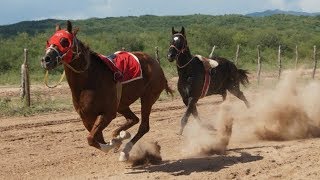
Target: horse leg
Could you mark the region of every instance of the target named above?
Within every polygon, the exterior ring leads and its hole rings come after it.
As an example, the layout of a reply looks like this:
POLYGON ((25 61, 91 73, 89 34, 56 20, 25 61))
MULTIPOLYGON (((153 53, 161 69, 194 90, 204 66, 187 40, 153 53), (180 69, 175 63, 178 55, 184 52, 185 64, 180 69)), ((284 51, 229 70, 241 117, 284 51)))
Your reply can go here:
POLYGON ((150 127, 149 126, 149 118, 151 111, 152 106, 160 96, 160 93, 154 94, 148 94, 147 92, 147 94, 141 97, 141 123, 138 130, 137 134, 126 144, 124 148, 120 153, 119 161, 124 161, 128 160, 129 156, 129 152, 130 152, 134 144, 148 132, 150 127))
POLYGON ((200 120, 198 112, 196 105, 195 105, 192 111, 192 114, 195 119, 200 120))
POLYGON ((223 90, 221 93, 223 100, 224 102, 226 100, 227 92, 226 90, 223 90))
POLYGON ((182 135, 184 128, 186 125, 191 114, 192 113, 196 110, 196 117, 198 114, 196 107, 196 103, 198 100, 198 99, 193 97, 189 97, 188 100, 187 110, 186 111, 184 115, 181 120, 181 126, 179 134, 182 135))
POLYGON ((109 144, 105 143, 103 136, 102 130, 106 128, 104 127, 107 127, 113 118, 107 118, 103 115, 99 116, 98 116, 90 131, 90 132, 87 138, 88 142, 89 145, 101 150, 102 151, 107 153, 109 150, 113 148, 113 147, 112 143, 109 144))
POLYGON ((124 124, 120 126, 120 127, 113 131, 113 137, 117 137, 120 133, 122 131, 124 131, 130 128, 139 122, 139 118, 133 113, 129 107, 125 107, 127 108, 124 108, 118 111, 121 114, 125 117, 127 122, 124 124))
POLYGON ((228 91, 240 99, 240 100, 244 101, 244 102, 248 109, 249 107, 250 109, 250 105, 243 93, 240 89, 239 86, 233 86, 233 87, 228 89, 228 91))

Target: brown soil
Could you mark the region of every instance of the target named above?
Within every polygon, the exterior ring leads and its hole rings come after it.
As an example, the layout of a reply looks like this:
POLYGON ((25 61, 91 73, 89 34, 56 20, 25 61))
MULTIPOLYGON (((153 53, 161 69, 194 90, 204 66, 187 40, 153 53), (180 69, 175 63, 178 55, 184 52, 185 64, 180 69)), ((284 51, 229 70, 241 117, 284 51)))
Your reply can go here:
MULTIPOLYGON (((180 119, 186 109, 178 96, 172 100, 156 102, 150 117, 150 131, 142 138, 140 142, 157 142, 161 148, 161 164, 136 167, 132 167, 130 163, 118 162, 119 153, 110 152, 106 154, 88 145, 86 140, 87 132, 78 116, 74 111, 61 113, 49 114, 27 117, 14 117, 0 120, 0 154, 1 158, 0 165, 0 179, 320 179, 320 141, 316 138, 295 139, 288 141, 265 141, 259 140, 252 131, 246 129, 255 119, 246 122, 241 118, 234 117, 232 133, 229 144, 225 153, 221 155, 212 155, 200 156, 187 154, 186 135, 182 136, 178 134, 180 126, 180 119)), ((212 96, 199 100, 198 107, 200 117, 204 121, 214 118, 219 112, 221 101, 221 96, 212 96)), ((104 131, 105 138, 110 139, 112 131, 124 121, 124 117, 118 116, 104 131)), ((238 111, 246 111, 245 105, 233 96, 228 94, 229 103, 239 106, 238 111)), ((246 89, 245 93, 252 103, 258 96, 256 90, 246 89)), ((17 94, 16 88, 0 92, 0 95, 17 94)), ((140 105, 135 104, 132 109, 139 115, 140 105)), ((137 130, 137 125, 128 131, 133 135, 137 130)), ((205 137, 200 130, 197 137, 200 139, 205 137)), ((54 95, 59 95, 59 90, 54 90, 54 95)), ((196 122, 194 118, 190 118, 189 123, 196 122)))

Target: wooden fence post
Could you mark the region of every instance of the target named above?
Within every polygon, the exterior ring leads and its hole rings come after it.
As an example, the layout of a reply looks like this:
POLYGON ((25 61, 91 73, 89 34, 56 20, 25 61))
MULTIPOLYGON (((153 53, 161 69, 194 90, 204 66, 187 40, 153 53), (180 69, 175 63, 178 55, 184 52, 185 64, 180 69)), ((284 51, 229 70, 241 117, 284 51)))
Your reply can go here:
POLYGON ((213 53, 216 47, 215 45, 214 45, 210 54, 209 55, 209 59, 211 59, 213 57, 213 53))
POLYGON ((298 47, 296 44, 295 51, 295 69, 297 69, 298 59, 298 47))
POLYGON ((281 76, 282 66, 281 51, 281 45, 279 45, 278 54, 278 78, 279 80, 281 76))
POLYGON ((25 99, 24 100, 24 103, 26 107, 30 107, 30 82, 29 77, 28 60, 28 51, 25 47, 24 52, 24 61, 22 65, 21 66, 21 98, 25 99))
POLYGON ((160 65, 159 51, 158 48, 158 46, 154 48, 156 49, 155 55, 156 59, 160 65))
POLYGON ((261 64, 260 49, 260 45, 257 46, 258 56, 257 61, 258 65, 257 76, 257 82, 259 86, 260 84, 260 80, 261 68, 261 64))
POLYGON ((240 46, 238 43, 237 47, 235 59, 235 65, 237 65, 238 61, 239 54, 240 46))
POLYGON ((312 79, 314 79, 316 73, 317 65, 316 51, 316 47, 314 44, 314 54, 313 52, 314 65, 313 70, 312 79))

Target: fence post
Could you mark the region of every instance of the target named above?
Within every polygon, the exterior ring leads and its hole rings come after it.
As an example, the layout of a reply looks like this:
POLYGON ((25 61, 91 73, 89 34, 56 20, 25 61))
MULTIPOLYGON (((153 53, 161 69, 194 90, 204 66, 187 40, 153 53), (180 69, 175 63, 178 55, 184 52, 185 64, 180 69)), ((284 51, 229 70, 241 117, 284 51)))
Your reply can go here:
POLYGON ((29 77, 28 60, 28 49, 25 48, 24 51, 24 61, 22 65, 21 66, 21 97, 24 101, 24 103, 26 107, 30 107, 30 82, 29 77))
POLYGON ((316 47, 314 44, 314 54, 313 52, 314 65, 313 70, 312 79, 314 79, 316 73, 317 65, 316 51, 316 47))
POLYGON ((156 49, 155 55, 156 59, 160 65, 159 51, 158 48, 158 46, 154 48, 156 49))
POLYGON ((213 53, 216 47, 215 45, 214 45, 210 54, 209 55, 209 59, 211 59, 213 57, 213 53))
POLYGON ((236 66, 238 62, 239 52, 240 46, 238 43, 237 47, 235 59, 235 64, 236 66))
POLYGON ((295 51, 295 69, 297 69, 298 59, 298 47, 296 44, 295 51))
POLYGON ((281 45, 279 45, 278 54, 278 78, 279 80, 281 76, 282 66, 281 51, 281 45))
POLYGON ((261 64, 260 49, 260 45, 257 46, 258 56, 257 61, 258 65, 257 76, 257 82, 259 86, 260 84, 260 80, 261 68, 261 64))

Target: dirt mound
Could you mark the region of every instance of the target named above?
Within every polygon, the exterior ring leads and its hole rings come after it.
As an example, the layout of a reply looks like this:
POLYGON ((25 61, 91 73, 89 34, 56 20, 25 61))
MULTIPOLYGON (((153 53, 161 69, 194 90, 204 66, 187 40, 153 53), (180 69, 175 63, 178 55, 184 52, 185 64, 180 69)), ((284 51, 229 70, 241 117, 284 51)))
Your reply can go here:
POLYGON ((161 150, 161 146, 157 143, 159 142, 148 142, 138 141, 131 151, 130 154, 129 163, 131 163, 133 167, 138 166, 140 166, 153 165, 161 163, 162 159, 160 151, 161 150))

